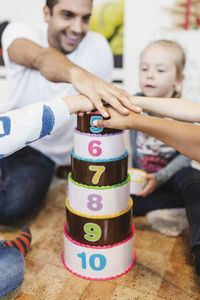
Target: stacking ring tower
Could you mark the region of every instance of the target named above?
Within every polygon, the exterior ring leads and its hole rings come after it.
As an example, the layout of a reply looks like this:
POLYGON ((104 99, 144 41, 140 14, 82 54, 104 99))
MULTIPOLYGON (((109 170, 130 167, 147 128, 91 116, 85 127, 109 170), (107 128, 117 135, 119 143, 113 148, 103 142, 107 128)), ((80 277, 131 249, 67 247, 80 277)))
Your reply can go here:
POLYGON ((68 196, 66 200, 66 224, 64 230, 64 243, 63 262, 66 268, 74 274, 80 277, 92 280, 105 280, 115 278, 124 274, 132 268, 135 262, 134 241, 134 228, 132 224, 132 200, 130 197, 130 177, 127 171, 128 154, 125 148, 124 137, 124 132, 119 130, 104 128, 97 128, 93 126, 93 121, 102 118, 98 112, 91 112, 90 114, 79 117, 77 127, 74 132, 74 148, 72 152, 72 171, 69 175, 68 180, 68 196))

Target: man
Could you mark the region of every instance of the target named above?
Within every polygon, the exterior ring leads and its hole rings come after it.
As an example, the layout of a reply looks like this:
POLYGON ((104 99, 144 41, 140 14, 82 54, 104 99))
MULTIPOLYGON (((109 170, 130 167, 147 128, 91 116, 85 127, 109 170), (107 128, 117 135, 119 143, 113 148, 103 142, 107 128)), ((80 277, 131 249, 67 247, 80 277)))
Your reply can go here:
MULTIPOLYGON (((89 21, 92 8, 92 0, 47 0, 44 9, 44 16, 47 26, 40 30, 36 30, 30 26, 18 23, 12 23, 7 26, 2 37, 3 52, 5 64, 8 70, 9 90, 9 96, 0 108, 1 113, 39 101, 47 101, 74 94, 78 92, 88 97, 105 118, 108 115, 103 106, 102 100, 108 102, 122 114, 127 114, 129 109, 135 109, 131 97, 126 92, 115 87, 102 79, 109 80, 111 76, 112 66, 112 55, 109 47, 105 39, 96 33, 88 32, 89 21)), ((0 223, 11 223, 19 220, 29 214, 44 198, 52 178, 55 164, 65 165, 70 163, 70 154, 72 146, 72 132, 75 125, 75 118, 72 117, 68 125, 61 128, 53 134, 33 143, 30 147, 26 147, 12 155, 3 159, 1 163, 2 175, 2 183, 0 187, 0 223)))

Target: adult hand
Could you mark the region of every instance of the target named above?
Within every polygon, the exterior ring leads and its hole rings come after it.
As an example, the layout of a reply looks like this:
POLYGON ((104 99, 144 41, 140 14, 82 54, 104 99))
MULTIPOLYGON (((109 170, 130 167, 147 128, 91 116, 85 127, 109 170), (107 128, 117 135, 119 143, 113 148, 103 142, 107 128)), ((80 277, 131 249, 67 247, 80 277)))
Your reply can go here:
POLYGON ((95 107, 102 115, 105 118, 109 117, 108 113, 105 106, 103 106, 103 101, 109 104, 118 111, 121 115, 128 115, 130 110, 139 113, 143 110, 142 109, 134 105, 134 98, 124 90, 120 89, 109 83, 101 79, 82 69, 77 67, 74 71, 71 80, 71 82, 74 87, 79 93, 84 95, 88 97, 95 107))
POLYGON ((147 179, 147 183, 144 189, 140 192, 135 195, 138 196, 145 197, 147 196, 153 192, 154 192, 154 191, 156 188, 157 183, 156 182, 156 178, 154 174, 147 174, 145 178, 147 179))

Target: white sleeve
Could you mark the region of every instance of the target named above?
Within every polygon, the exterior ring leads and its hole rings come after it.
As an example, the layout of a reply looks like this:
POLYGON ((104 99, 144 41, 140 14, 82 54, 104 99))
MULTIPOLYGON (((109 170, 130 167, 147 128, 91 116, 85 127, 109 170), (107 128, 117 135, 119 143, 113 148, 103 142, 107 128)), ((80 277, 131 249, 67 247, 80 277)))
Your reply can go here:
POLYGON ((112 80, 112 73, 114 66, 114 60, 112 52, 108 42, 105 37, 99 34, 99 39, 95 46, 96 46, 95 53, 97 53, 98 56, 97 56, 99 67, 99 71, 97 76, 98 76, 106 81, 111 82, 112 80))
POLYGON ((114 66, 114 60, 112 52, 108 42, 107 41, 103 36, 104 42, 103 48, 102 46, 103 51, 101 51, 101 65, 102 67, 100 72, 99 77, 109 82, 113 81, 112 80, 112 73, 114 66))
MULTIPOLYGON (((95 32, 89 31, 86 36, 82 41, 77 49, 77 57, 73 56, 73 52, 69 56, 70 60, 72 57, 72 61, 79 66, 85 69, 96 76, 101 78, 106 81, 111 82, 112 78, 112 74, 114 62, 113 61, 113 56, 109 44, 105 38, 105 37, 100 34, 95 32)), ((74 53, 75 55, 75 50, 74 53)))
POLYGON ((40 102, 29 105, 21 109, 14 110, 4 114, 0 114, 0 158, 2 158, 13 153, 23 147, 47 135, 52 133, 59 128, 66 124, 69 120, 70 116, 68 108, 64 101, 60 100, 54 100, 47 103, 40 102))

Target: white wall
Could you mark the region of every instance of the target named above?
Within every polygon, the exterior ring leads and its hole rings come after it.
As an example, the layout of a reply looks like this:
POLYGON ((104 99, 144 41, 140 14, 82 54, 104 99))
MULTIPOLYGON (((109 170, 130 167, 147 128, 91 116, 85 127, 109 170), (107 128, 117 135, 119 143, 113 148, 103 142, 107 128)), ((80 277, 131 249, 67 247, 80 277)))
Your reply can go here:
MULTIPOLYGON (((17 21, 35 25, 36 26, 40 26, 40 25, 43 21, 43 15, 42 10, 45 3, 45 0, 0 0, 0 22, 7 21, 17 21)), ((4 101, 5 100, 7 96, 8 88, 6 78, 6 71, 4 67, 0 67, 0 95, 1 93, 0 101, 4 101)))
POLYGON ((46 0, 0 0, 0 22, 6 20, 14 21, 18 21, 32 24, 39 25, 42 21, 43 20, 42 13, 42 9, 44 5, 45 1, 46 0))
POLYGON ((152 0, 154 1, 146 0, 140 0, 136 1, 130 0, 126 0, 125 11, 125 19, 124 34, 125 38, 124 43, 124 66, 125 88, 128 91, 133 94, 139 91, 138 80, 138 68, 139 56, 143 48, 151 41, 160 38, 172 39, 180 43, 186 52, 186 58, 185 79, 183 85, 182 97, 195 101, 200 102, 200 32, 196 30, 186 31, 181 30, 177 31, 172 30, 172 20, 169 11, 164 8, 166 7, 170 7, 174 5, 174 0, 152 0))
POLYGON ((125 7, 125 12, 124 37, 125 35, 124 44, 124 56, 125 78, 125 87, 129 92, 134 93, 139 90, 138 83, 138 68, 139 56, 142 50, 147 43, 151 40, 153 40, 156 33, 162 27, 169 27, 171 22, 171 18, 169 14, 165 12, 162 5, 163 1, 167 7, 167 5, 171 6, 174 0, 164 0, 166 1, 158 0, 140 0, 136 1, 130 0, 126 0, 125 7))

